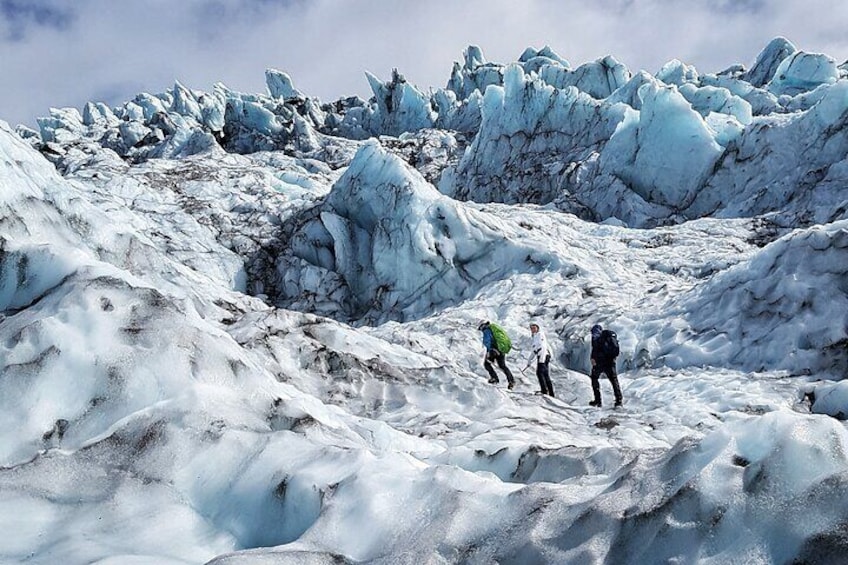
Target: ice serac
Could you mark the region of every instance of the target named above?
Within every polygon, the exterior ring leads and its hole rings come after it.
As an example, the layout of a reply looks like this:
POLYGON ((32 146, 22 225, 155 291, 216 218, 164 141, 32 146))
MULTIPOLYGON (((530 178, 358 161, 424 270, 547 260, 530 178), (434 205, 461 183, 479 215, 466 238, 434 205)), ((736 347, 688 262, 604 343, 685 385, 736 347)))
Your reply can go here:
POLYGON ((629 70, 612 56, 607 56, 592 62, 586 63, 572 70, 560 65, 545 65, 539 69, 538 74, 542 81, 559 89, 563 89, 569 86, 573 86, 596 99, 603 100, 626 83, 631 77, 629 70))
POLYGON ((622 85, 607 98, 606 102, 610 104, 623 103, 636 110, 641 110, 642 104, 642 100, 638 93, 639 89, 642 85, 655 82, 655 78, 645 71, 639 71, 630 78, 626 83, 622 85))
MULTIPOLYGON (((497 109, 499 93, 489 98, 490 108, 484 109, 484 92, 491 88, 503 90, 506 65, 487 61, 479 47, 470 46, 455 68, 447 87, 425 94, 395 72, 387 83, 367 74, 375 96, 369 102, 352 97, 324 105, 299 93, 286 74, 269 69, 265 75, 270 95, 237 93, 219 84, 209 94, 175 83, 172 89, 158 94, 143 93, 113 110, 100 103, 87 103, 81 115, 76 109, 56 109, 39 121, 41 132, 19 131, 62 171, 69 151, 80 150, 94 154, 100 146, 136 164, 152 158, 181 159, 207 152, 251 153, 282 150, 293 156, 326 160, 335 168, 345 166, 352 152, 337 150, 343 138, 359 140, 384 134, 404 140, 386 142, 395 148, 410 144, 408 136, 433 139, 432 128, 458 131, 457 152, 465 151, 465 138, 475 142, 459 165, 445 158, 443 170, 424 173, 448 196, 478 201, 550 203, 588 219, 601 220, 613 217, 633 226, 674 222, 712 214, 749 215, 769 210, 773 202, 787 201, 799 212, 815 213, 816 218, 836 219, 843 211, 831 189, 842 179, 841 165, 825 166, 838 152, 839 142, 820 143, 820 139, 840 138, 839 128, 805 130, 798 115, 832 103, 840 91, 841 69, 828 56, 799 52, 787 41, 778 37, 764 49, 750 73, 738 64, 716 74, 703 74, 675 59, 663 67, 656 78, 640 71, 634 75, 610 56, 573 68, 550 48, 528 48, 512 66, 523 71, 527 99, 508 100, 497 109), (737 191, 701 190, 691 207, 692 186, 684 187, 682 199, 669 198, 664 189, 648 188, 656 171, 636 171, 634 166, 608 166, 620 160, 604 149, 626 112, 621 103, 641 112, 643 101, 638 92, 644 85, 664 82, 673 85, 699 115, 717 145, 728 150, 713 174, 704 180, 702 166, 710 160, 678 151, 675 143, 666 144, 671 162, 697 165, 687 182, 704 182, 711 187, 730 182, 737 191), (786 162, 799 162, 794 169, 772 158, 785 152, 773 145, 779 138, 796 148, 785 151, 786 162), (810 147, 822 148, 826 155, 797 160, 810 147), (570 86, 576 87, 576 102, 568 102, 570 86), (801 189, 793 190, 785 179, 792 178, 801 189), (831 202, 836 204, 831 215, 824 213, 831 202), (507 125, 525 120, 520 129, 507 125), (752 163, 776 165, 758 169, 752 163), (802 210, 803 201, 816 207, 802 210), (522 118, 508 117, 516 111, 522 118)), ((630 129, 628 125, 615 136, 618 150, 630 129)), ((415 152, 406 151, 410 163, 417 167, 415 152)), ((642 122, 637 113, 629 118, 630 125, 642 122)), ((679 146, 691 151, 691 143, 679 146)))
POLYGON ((771 40, 765 48, 759 53, 753 66, 750 70, 741 77, 755 87, 761 88, 767 85, 772 79, 782 61, 796 52, 797 48, 789 41, 782 37, 778 37, 771 40))
POLYGON ((521 66, 513 65, 507 69, 503 87, 492 86, 487 90, 484 98, 480 131, 454 172, 447 171, 439 187, 441 191, 457 198, 479 201, 547 203, 555 199, 561 187, 563 174, 570 168, 591 157, 612 135, 625 113, 625 106, 604 104, 573 87, 557 89, 525 74, 521 66))
POLYGON ((471 45, 463 52, 464 64, 455 61, 446 89, 453 91, 459 100, 463 100, 471 96, 475 90, 484 94, 489 85, 503 85, 504 66, 496 63, 487 62, 480 48, 475 45, 471 45))
POLYGON ((171 90, 158 94, 141 93, 132 100, 113 110, 101 104, 87 103, 82 116, 74 109, 54 109, 49 117, 39 119, 41 149, 48 143, 60 144, 44 154, 61 168, 67 146, 73 143, 87 146, 88 152, 95 152, 98 145, 135 162, 141 162, 151 158, 184 158, 220 146, 228 152, 250 153, 287 147, 290 151, 306 153, 321 150, 317 128, 324 127, 327 117, 315 101, 298 95, 283 73, 269 71, 269 88, 278 96, 293 95, 282 100, 264 95, 251 95, 235 92, 220 84, 210 93, 192 90, 177 81, 171 90))
POLYGON ((543 67, 551 65, 560 66, 566 69, 570 68, 570 63, 558 55, 551 47, 546 45, 540 50, 529 47, 523 52, 518 61, 527 73, 534 72, 539 72, 543 67))
POLYGON ((752 115, 765 115, 784 112, 784 108, 778 102, 778 98, 773 94, 762 88, 758 88, 745 81, 733 76, 725 76, 719 75, 707 74, 701 76, 699 83, 701 87, 708 87, 725 88, 734 95, 747 101, 751 106, 752 115))
POLYGON ((117 124, 118 120, 111 109, 106 105, 102 103, 88 102, 84 107, 82 116, 84 125, 91 126, 99 122, 105 122, 106 125, 113 126, 117 124))
POLYGON ((676 59, 673 59, 664 65, 657 74, 656 78, 667 84, 681 86, 688 83, 698 83, 699 75, 695 67, 686 64, 676 59))
POLYGON ((768 87, 769 91, 779 96, 784 95, 794 96, 802 93, 811 91, 822 85, 835 83, 840 77, 836 61, 831 57, 824 54, 799 51, 785 58, 778 67, 768 87))
POLYGON ((495 219, 441 195, 414 170, 374 142, 369 142, 360 150, 348 169, 335 185, 327 198, 292 235, 287 246, 292 251, 279 259, 278 267, 280 285, 284 290, 281 302, 299 308, 311 307, 330 315, 374 322, 389 319, 407 320, 423 316, 472 295, 485 284, 516 271, 534 271, 554 260, 549 255, 535 253, 531 246, 510 241, 495 219))
POLYGON ((78 110, 74 108, 51 108, 49 117, 39 117, 37 121, 41 138, 46 143, 68 143, 78 140, 83 134, 83 119, 78 110))
POLYGON ((442 129, 452 130, 474 135, 479 129, 482 118, 481 112, 483 97, 480 91, 476 90, 464 100, 458 100, 456 94, 450 89, 439 89, 432 94, 432 105, 437 113, 435 127, 442 129))
POLYGON ((189 117, 195 119, 198 123, 202 122, 202 117, 199 104, 196 95, 180 83, 176 82, 173 89, 173 98, 170 110, 185 117, 189 117))
POLYGON ((397 136, 404 132, 411 132, 433 126, 436 116, 431 107, 429 98, 407 81, 395 68, 392 73, 392 78, 390 82, 384 83, 370 73, 366 73, 370 85, 376 99, 377 111, 374 116, 375 124, 371 126, 371 131, 378 134, 384 134, 397 136))
POLYGON ((679 87, 679 92, 689 101, 693 108, 705 118, 711 113, 725 114, 734 118, 742 125, 749 125, 753 118, 751 104, 743 98, 735 95, 727 88, 710 86, 698 87, 691 83, 687 83, 679 87))
POLYGON ((294 87, 291 77, 284 72, 273 69, 266 69, 265 73, 266 79, 266 84, 269 92, 272 97, 284 100, 295 99, 304 99, 305 97, 301 92, 294 87))
POLYGON ((797 113, 757 118, 741 134, 721 160, 703 190, 699 192, 688 213, 691 218, 712 215, 723 217, 737 217, 773 213, 785 224, 794 224, 798 221, 826 223, 845 218, 848 209, 843 188, 848 178, 848 131, 845 126, 848 121, 848 80, 842 80, 826 88, 822 97, 811 109, 797 113))
POLYGON ((703 185, 723 151, 703 118, 694 110, 676 88, 656 83, 648 83, 640 87, 638 92, 642 102, 641 110, 622 122, 602 152, 601 166, 622 180, 640 196, 647 201, 675 209, 686 208, 703 185))

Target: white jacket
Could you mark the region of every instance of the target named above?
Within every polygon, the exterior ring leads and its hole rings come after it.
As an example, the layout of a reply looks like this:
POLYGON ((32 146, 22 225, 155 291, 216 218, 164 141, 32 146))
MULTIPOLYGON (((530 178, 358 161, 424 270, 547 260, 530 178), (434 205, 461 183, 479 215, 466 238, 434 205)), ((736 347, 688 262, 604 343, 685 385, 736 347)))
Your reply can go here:
POLYGON ((528 363, 532 361, 535 358, 537 362, 541 363, 545 362, 546 357, 551 354, 546 337, 543 331, 541 329, 532 336, 532 342, 530 355, 528 358, 528 363))

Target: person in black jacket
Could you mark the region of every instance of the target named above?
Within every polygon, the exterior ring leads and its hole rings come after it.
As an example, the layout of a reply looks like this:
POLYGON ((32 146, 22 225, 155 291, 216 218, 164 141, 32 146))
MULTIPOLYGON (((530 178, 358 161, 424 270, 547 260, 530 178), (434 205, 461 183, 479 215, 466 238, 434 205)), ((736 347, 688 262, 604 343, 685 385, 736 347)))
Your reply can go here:
POLYGON ((606 375, 613 388, 615 400, 615 408, 622 405, 622 395, 617 376, 616 367, 616 358, 619 352, 617 337, 611 330, 604 330, 601 326, 596 324, 591 329, 592 340, 591 353, 592 370, 590 375, 594 398, 589 404, 598 407, 602 406, 599 377, 602 373, 606 375))

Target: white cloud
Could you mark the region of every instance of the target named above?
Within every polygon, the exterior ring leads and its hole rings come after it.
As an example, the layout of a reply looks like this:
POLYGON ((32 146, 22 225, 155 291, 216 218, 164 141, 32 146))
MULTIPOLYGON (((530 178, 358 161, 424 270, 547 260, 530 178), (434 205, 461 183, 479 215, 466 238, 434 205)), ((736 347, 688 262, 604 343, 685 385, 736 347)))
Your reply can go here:
POLYGON ((0 77, 0 118, 32 125, 36 115, 45 115, 50 106, 82 106, 88 99, 103 97, 110 103, 118 103, 141 91, 162 91, 177 79, 193 88, 206 90, 219 81, 241 91, 264 91, 264 68, 273 67, 289 72, 300 90, 326 101, 349 94, 369 95, 364 70, 386 78, 395 66, 412 82, 424 88, 444 86, 452 65, 468 44, 479 44, 489 60, 504 62, 516 59, 526 47, 548 45, 575 65, 610 53, 630 67, 655 72, 670 58, 679 58, 705 72, 720 70, 734 63, 751 64, 759 51, 771 38, 782 34, 803 50, 825 52, 841 61, 848 57, 848 38, 843 31, 848 20, 848 6, 837 0, 782 1, 674 0, 600 0, 596 2, 529 0, 520 3, 504 0, 359 1, 327 0, 207 0, 124 2, 109 0, 78 0, 70 25, 40 25, 6 20, 4 29, 18 29, 18 40, 0 43, 0 77))

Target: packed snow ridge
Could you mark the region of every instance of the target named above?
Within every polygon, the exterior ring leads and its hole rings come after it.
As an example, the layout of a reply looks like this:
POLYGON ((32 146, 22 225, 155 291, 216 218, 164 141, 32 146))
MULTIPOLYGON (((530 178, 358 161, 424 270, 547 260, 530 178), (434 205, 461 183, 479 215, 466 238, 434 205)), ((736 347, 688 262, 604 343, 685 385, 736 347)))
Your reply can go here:
POLYGON ((675 59, 655 73, 632 72, 611 55, 576 67, 549 48, 528 48, 511 64, 490 63, 474 45, 454 65, 445 87, 423 92, 395 70, 387 82, 367 73, 374 97, 324 103, 301 92, 285 72, 267 70, 267 94, 241 94, 219 84, 208 94, 181 85, 112 107, 97 102, 53 111, 33 130, 0 124, 0 527, 0 561, 39 563, 713 563, 843 563, 848 550, 848 135, 848 66, 777 37, 752 62, 709 75, 675 59), (608 383, 602 378, 603 408, 591 407, 589 328, 596 323, 617 331, 622 351, 617 363, 625 406, 613 409, 608 383), (518 380, 514 391, 487 382, 478 323, 483 319, 501 324, 514 341, 506 360, 518 380), (554 397, 540 395, 529 359, 531 320, 548 335, 554 397))

